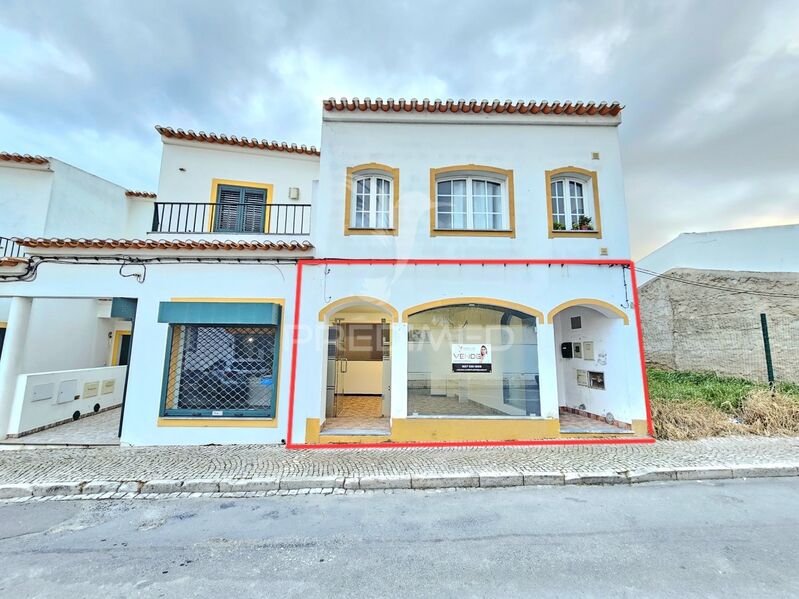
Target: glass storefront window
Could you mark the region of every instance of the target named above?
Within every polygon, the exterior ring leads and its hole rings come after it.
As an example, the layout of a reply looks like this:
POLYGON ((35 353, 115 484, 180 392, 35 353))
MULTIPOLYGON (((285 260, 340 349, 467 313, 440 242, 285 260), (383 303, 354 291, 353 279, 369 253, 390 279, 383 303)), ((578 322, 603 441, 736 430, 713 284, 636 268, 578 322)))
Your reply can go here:
POLYGON ((431 309, 409 316, 408 371, 408 416, 491 417, 503 416, 510 417, 540 416, 540 402, 536 318, 517 311, 497 306, 465 304, 431 309))

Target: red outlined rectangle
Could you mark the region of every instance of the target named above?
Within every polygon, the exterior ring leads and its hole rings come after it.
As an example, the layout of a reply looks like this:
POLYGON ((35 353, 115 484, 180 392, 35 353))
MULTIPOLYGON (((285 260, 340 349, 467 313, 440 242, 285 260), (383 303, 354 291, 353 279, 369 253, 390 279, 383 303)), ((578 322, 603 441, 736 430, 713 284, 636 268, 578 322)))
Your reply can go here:
POLYGON ((645 444, 655 443, 649 394, 635 270, 632 260, 546 259, 299 259, 297 265, 289 392, 289 404, 286 449, 342 449, 367 448, 458 447, 517 446, 589 445, 645 444), (645 403, 648 437, 627 438, 551 439, 501 441, 414 442, 354 443, 331 443, 323 444, 293 443, 295 387, 300 319, 303 266, 330 265, 328 264, 345 265, 363 264, 368 265, 610 265, 625 266, 630 268, 632 289, 645 403))

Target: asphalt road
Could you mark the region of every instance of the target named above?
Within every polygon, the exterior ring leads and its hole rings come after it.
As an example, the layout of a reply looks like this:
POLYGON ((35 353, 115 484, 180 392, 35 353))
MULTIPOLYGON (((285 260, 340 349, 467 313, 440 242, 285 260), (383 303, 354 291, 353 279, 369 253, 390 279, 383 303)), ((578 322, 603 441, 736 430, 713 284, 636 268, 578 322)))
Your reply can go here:
POLYGON ((221 599, 251 597, 484 597, 585 596, 774 597, 799 595, 799 479, 761 479, 757 480, 602 487, 552 487, 434 492, 410 491, 356 495, 218 499, 32 502, 0 505, 0 597, 213 597, 221 599))

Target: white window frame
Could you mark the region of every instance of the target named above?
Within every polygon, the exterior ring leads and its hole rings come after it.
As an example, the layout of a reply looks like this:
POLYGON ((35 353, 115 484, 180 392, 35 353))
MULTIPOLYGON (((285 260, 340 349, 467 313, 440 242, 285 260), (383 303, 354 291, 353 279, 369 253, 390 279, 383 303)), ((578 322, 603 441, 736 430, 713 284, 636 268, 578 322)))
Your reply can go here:
MULTIPOLYGON (((435 230, 440 231, 494 232, 511 233, 510 222, 510 204, 508 194, 507 180, 503 177, 498 177, 489 173, 477 171, 472 173, 448 173, 444 175, 437 176, 435 180, 435 230), (474 206, 473 181, 484 181, 496 184, 500 186, 501 212, 501 228, 474 228, 474 206), (465 209, 466 220, 465 227, 442 227, 440 222, 439 197, 439 184, 445 182, 453 182, 455 181, 465 181, 466 194, 465 209)), ((484 214, 497 214, 491 211, 484 214)), ((449 214, 457 214, 453 211, 449 214)))
POLYGON ((352 177, 350 209, 350 221, 349 228, 353 230, 394 230, 394 188, 395 182, 393 176, 381 171, 373 171, 371 172, 360 172, 352 177), (377 183, 378 179, 388 182, 388 191, 381 194, 387 198, 387 209, 379 212, 388 214, 388 226, 379 226, 377 218, 378 214, 377 206, 378 202, 377 183), (358 211, 358 203, 359 193, 359 182, 369 180, 369 211, 358 211), (358 214, 368 214, 368 225, 357 226, 358 214))
POLYGON ((549 225, 551 230, 556 233, 568 232, 581 233, 595 233, 597 229, 596 217, 594 208, 595 204, 591 178, 574 173, 565 173, 551 178, 550 183, 550 195, 552 219, 549 225), (579 222, 579 216, 585 216, 590 218, 593 229, 582 231, 572 228, 575 223, 579 222), (580 185, 582 189, 582 198, 575 196, 571 193, 571 183, 580 185), (565 229, 555 229, 555 223, 559 216, 563 216, 565 229), (563 189, 563 195, 561 196, 555 193, 556 183, 562 183, 563 189), (563 199, 563 212, 558 211, 556 203, 558 199, 563 199), (582 214, 577 208, 579 199, 582 199, 582 214))

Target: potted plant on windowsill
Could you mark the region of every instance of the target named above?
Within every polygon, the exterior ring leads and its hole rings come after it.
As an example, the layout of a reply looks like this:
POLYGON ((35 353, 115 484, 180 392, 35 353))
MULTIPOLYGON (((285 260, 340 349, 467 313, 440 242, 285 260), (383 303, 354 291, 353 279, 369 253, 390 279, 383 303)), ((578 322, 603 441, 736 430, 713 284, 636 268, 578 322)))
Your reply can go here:
POLYGON ((565 224, 555 221, 552 226, 552 230, 555 231, 565 231, 566 229, 565 224))
POLYGON ((592 223, 592 218, 587 216, 580 216, 578 222, 572 225, 572 230, 583 231, 594 231, 594 227, 592 223))

